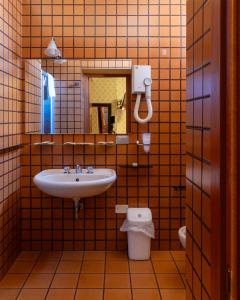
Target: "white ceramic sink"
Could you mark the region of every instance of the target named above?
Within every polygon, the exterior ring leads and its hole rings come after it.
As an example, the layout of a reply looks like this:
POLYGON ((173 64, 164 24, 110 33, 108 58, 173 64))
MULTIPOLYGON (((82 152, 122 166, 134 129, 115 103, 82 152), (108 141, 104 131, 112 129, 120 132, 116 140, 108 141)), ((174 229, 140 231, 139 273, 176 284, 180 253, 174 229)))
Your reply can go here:
POLYGON ((116 172, 111 169, 106 169, 94 169, 92 174, 88 174, 84 168, 82 173, 75 173, 75 170, 72 170, 70 174, 64 173, 64 169, 55 169, 45 170, 39 173, 35 176, 33 180, 36 185, 41 191, 53 196, 58 197, 67 198, 71 198, 76 201, 82 198, 91 197, 103 193, 115 182, 116 178, 116 172))

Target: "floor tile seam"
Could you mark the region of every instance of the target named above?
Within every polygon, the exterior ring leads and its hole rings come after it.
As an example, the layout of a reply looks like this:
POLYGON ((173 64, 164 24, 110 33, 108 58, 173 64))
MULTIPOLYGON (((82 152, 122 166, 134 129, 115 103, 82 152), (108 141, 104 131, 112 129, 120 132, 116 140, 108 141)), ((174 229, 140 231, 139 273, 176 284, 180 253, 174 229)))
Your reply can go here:
MULTIPOLYGON (((111 260, 107 259, 107 255, 106 254, 104 260, 87 260, 81 259, 81 267, 79 272, 69 273, 57 273, 57 270, 59 266, 60 262, 69 261, 73 262, 78 260, 62 260, 63 254, 65 252, 62 252, 61 257, 57 260, 57 264, 54 272, 50 273, 34 273, 32 272, 35 267, 39 261, 41 256, 40 254, 36 260, 35 259, 30 272, 26 273, 8 273, 11 274, 28 274, 28 275, 24 281, 24 282, 20 288, 16 288, 19 290, 17 297, 19 296, 26 283, 26 282, 31 274, 55 274, 52 278, 51 282, 47 290, 51 289, 52 282, 56 274, 78 274, 78 278, 77 285, 75 289, 76 290, 78 289, 78 285, 80 276, 82 274, 104 274, 104 281, 105 281, 105 278, 106 274, 124 274, 129 274, 130 280, 130 286, 133 290, 131 276, 133 274, 155 274, 155 278, 157 273, 158 274, 179 274, 183 283, 183 286, 185 287, 185 285, 183 277, 176 263, 177 261, 181 261, 183 262, 185 260, 176 260, 173 258, 174 265, 176 266, 178 272, 171 272, 163 273, 155 272, 155 269, 153 268, 153 272, 149 273, 141 273, 129 272, 131 271, 122 273, 116 272, 107 273, 106 270, 106 263, 112 261, 122 261, 120 260, 111 260), (104 273, 82 273, 82 266, 84 262, 85 261, 90 261, 94 262, 98 261, 99 262, 104 261, 104 273)), ((128 269, 130 269, 130 260, 126 260, 128 263, 128 269)), ((172 289, 186 289, 184 288, 171 288, 172 289)), ((56 259, 51 259, 48 261, 56 261, 56 259)), ((153 262, 153 261, 157 261, 155 260, 151 260, 151 263, 153 267, 153 262)), ((19 260, 22 261, 30 261, 28 260, 19 260)), ((103 288, 104 291, 107 288, 103 288)), ((161 261, 165 261, 167 260, 163 260, 161 261)), ((105 286, 105 282, 104 282, 104 286, 105 286)), ((63 289, 67 289, 69 288, 65 288, 63 289)), ((125 288, 121 288, 119 289, 123 289, 125 288)), ((161 288, 159 289, 163 289, 165 288, 161 288)), ((33 289, 35 288, 30 288, 33 289)))
POLYGON ((83 253, 81 263, 81 264, 78 276, 76 288, 74 295, 74 300, 76 298, 77 294, 77 289, 79 284, 81 272, 83 264, 84 252, 83 253))
POLYGON ((151 262, 153 269, 154 273, 154 277, 158 288, 158 293, 160 297, 160 300, 163 300, 159 287, 158 281, 157 278, 155 271, 155 269, 151 258, 151 262))
POLYGON ((106 277, 105 279, 106 270, 106 266, 107 256, 105 252, 105 258, 104 269, 103 284, 102 299, 106 298, 105 297, 105 287, 104 289, 106 282, 106 277))
POLYGON ((156 274, 179 274, 180 275, 179 271, 175 272, 153 272, 156 274))
POLYGON ((80 266, 79 271, 75 272, 77 271, 73 272, 58 272, 59 265, 58 268, 56 269, 56 273, 59 274, 69 274, 67 273, 72 274, 76 274, 81 273, 81 269, 83 262, 82 260, 77 261, 79 260, 66 261, 62 261, 61 259, 60 264, 62 263, 69 262, 75 263, 78 262, 80 262, 80 266))
MULTIPOLYGON (((170 251, 171 255, 173 259, 173 261, 186 261, 183 259, 175 258, 173 254, 173 252, 177 252, 175 251, 170 251)), ((181 251, 180 249, 180 252, 184 252, 185 254, 185 251, 181 251)))
POLYGON ((32 266, 31 270, 28 274, 21 287, 19 290, 19 292, 16 298, 17 299, 18 299, 26 283, 29 278, 32 271, 36 265, 40 256, 41 251, 40 253, 39 251, 39 254, 37 258, 34 262, 32 266))
POLYGON ((60 263, 63 256, 63 251, 60 252, 62 252, 61 257, 61 259, 60 257, 56 266, 55 271, 53 274, 52 272, 53 276, 47 289, 47 292, 44 298, 44 300, 46 300, 48 296, 49 292, 49 291, 51 288, 51 286, 55 277, 56 273, 56 271, 60 263))
POLYGON ((85 256, 87 253, 88 252, 103 252, 104 254, 104 258, 102 259, 96 259, 99 260, 105 261, 106 259, 106 251, 84 251, 83 254, 83 260, 91 260, 95 261, 95 259, 86 259, 85 256))
POLYGON ((173 290, 187 290, 184 288, 164 288, 160 287, 154 288, 145 287, 141 287, 139 288, 135 287, 131 289, 135 290, 133 289, 138 290, 142 290, 140 289, 149 290, 170 290, 168 289, 173 290))
POLYGON ((181 274, 177 264, 175 260, 174 261, 175 267, 177 268, 178 274, 178 276, 179 274, 183 285, 185 288, 186 289, 185 281, 184 280, 181 274))
POLYGON ((177 271, 173 272, 172 271, 170 272, 159 272, 155 270, 155 267, 153 268, 155 273, 158 274, 180 274, 180 272, 175 262, 174 263, 174 264, 176 268, 177 271))
POLYGON ((160 288, 160 290, 184 290, 184 291, 187 289, 183 288, 160 288))

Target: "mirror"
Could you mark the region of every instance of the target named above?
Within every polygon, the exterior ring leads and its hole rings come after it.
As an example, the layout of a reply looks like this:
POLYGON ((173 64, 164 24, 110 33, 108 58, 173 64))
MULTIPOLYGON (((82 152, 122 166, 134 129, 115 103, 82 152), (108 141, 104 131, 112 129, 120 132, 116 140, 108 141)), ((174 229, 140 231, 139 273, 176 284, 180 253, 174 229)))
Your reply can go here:
POLYGON ((53 60, 45 59, 29 59, 25 61, 24 68, 25 76, 24 80, 25 86, 25 133, 60 134, 87 133, 100 134, 125 134, 130 132, 131 92, 131 60, 73 60, 57 59, 53 60))

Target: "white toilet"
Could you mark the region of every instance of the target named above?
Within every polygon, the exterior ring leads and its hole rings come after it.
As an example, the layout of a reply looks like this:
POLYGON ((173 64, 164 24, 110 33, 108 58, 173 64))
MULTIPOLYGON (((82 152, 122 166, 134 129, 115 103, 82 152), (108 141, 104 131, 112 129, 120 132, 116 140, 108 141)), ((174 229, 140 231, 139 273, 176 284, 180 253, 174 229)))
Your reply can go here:
POLYGON ((178 231, 178 235, 181 243, 184 248, 186 248, 186 226, 181 227, 178 231))

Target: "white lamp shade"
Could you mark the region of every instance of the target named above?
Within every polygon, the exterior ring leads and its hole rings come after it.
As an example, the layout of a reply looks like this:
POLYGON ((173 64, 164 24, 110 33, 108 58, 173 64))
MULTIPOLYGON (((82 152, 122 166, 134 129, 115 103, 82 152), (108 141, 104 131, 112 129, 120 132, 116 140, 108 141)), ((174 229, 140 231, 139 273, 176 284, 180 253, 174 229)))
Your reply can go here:
POLYGON ((45 50, 44 52, 46 56, 50 57, 54 57, 61 56, 61 53, 59 49, 58 49, 56 44, 53 38, 52 38, 48 46, 45 50))

